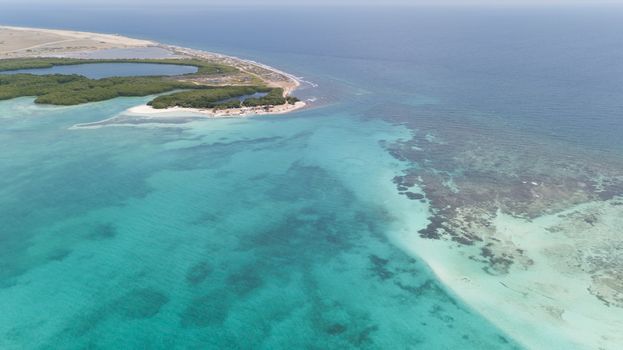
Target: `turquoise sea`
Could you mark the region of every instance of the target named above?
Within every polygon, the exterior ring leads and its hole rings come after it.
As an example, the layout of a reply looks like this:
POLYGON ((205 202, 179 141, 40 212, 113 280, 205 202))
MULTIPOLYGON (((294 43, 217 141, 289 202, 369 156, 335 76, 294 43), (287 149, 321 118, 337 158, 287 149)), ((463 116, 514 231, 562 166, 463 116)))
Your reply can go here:
MULTIPOLYGON (((610 201, 623 193, 619 180, 623 162, 623 43, 621 13, 607 9, 478 9, 454 8, 365 9, 147 8, 139 18, 131 8, 87 8, 64 11, 13 5, 0 13, 0 23, 114 33, 254 59, 302 77, 305 82, 296 95, 312 101, 311 108, 288 115, 75 129, 71 126, 111 118, 150 98, 125 98, 71 107, 38 106, 29 97, 0 102, 0 349, 520 349, 519 343, 441 284, 425 262, 395 240, 393 233, 404 230, 405 216, 422 230, 412 232, 413 238, 444 238, 467 246, 475 242, 468 227, 483 223, 477 215, 503 209, 526 219, 588 200, 610 201), (546 196, 528 199, 521 181, 555 184, 546 196), (596 196, 587 192, 596 178, 602 186, 596 196), (452 208, 471 210, 460 223, 452 208)), ((508 263, 482 250, 482 273, 508 273, 508 263)))

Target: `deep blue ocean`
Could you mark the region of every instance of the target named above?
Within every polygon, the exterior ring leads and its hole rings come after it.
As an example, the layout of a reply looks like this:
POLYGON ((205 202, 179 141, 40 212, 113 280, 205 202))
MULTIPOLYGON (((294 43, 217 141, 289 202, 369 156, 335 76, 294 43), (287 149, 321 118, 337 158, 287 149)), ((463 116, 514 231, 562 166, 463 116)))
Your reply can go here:
MULTIPOLYGON (((623 169, 623 12, 621 8, 546 7, 454 8, 267 8, 104 6, 0 5, 0 24, 113 33, 253 59, 309 80, 294 95, 313 101, 309 109, 287 115, 243 119, 194 121, 184 124, 70 130, 71 125, 104 120, 149 99, 128 98, 71 107, 35 106, 29 97, 0 102, 0 348, 7 349, 514 349, 522 346, 443 286, 419 257, 409 254, 387 234, 402 223, 393 209, 407 201, 414 220, 425 226, 441 195, 429 191, 421 201, 398 195, 395 177, 407 170, 438 169, 419 176, 430 187, 443 181, 433 176, 455 176, 457 186, 506 186, 506 178, 550 177, 546 165, 576 157, 588 168, 614 172, 623 169), (456 161, 467 146, 479 153, 488 155, 463 164, 456 161), (425 149, 420 140, 436 145, 425 149), (424 148, 423 156, 409 153, 424 148)), ((571 167, 560 177, 579 178, 579 168, 571 167)), ((511 191, 499 202, 520 201, 520 195, 511 191)), ((558 193, 551 201, 568 199, 558 193)))

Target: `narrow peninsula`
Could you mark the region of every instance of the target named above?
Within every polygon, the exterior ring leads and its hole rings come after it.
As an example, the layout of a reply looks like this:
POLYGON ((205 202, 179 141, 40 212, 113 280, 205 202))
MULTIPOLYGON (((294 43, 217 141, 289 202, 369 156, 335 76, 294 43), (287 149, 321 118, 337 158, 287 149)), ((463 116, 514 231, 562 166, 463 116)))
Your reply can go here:
POLYGON ((286 113, 304 107, 305 103, 291 94, 301 84, 294 76, 263 64, 230 56, 115 35, 59 30, 0 26, 0 100, 29 96, 34 96, 37 104, 68 106, 107 100, 118 97, 146 96, 157 95, 146 104, 131 108, 128 112, 133 115, 151 118, 183 112, 189 112, 199 116, 214 117, 228 117, 286 113), (175 75, 134 75, 91 78, 78 74, 55 73, 41 74, 43 70, 57 67, 104 63, 109 64, 151 64, 195 67, 195 72, 175 75))

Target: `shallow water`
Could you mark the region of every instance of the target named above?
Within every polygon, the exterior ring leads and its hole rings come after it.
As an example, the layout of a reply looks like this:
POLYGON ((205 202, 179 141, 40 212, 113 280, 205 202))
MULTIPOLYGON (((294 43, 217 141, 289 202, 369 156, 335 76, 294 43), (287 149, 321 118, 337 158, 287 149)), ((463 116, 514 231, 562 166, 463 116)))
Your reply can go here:
MULTIPOLYGON (((423 262, 410 257, 389 242, 385 232, 394 220, 382 202, 398 196, 391 189, 391 177, 400 167, 377 142, 409 134, 380 121, 366 121, 330 107, 285 117, 200 121, 177 128, 109 128, 68 130, 73 123, 100 119, 143 101, 135 98, 67 108, 37 107, 27 98, 0 102, 2 121, 1 142, 12 147, 2 149, 0 217, 3 224, 0 282, 1 344, 3 348, 48 347, 80 348, 92 345, 110 349, 121 343, 130 348, 208 347, 221 348, 377 348, 422 346, 428 348, 513 348, 511 341, 441 288, 423 262), (380 186, 388 189, 386 193, 376 191, 380 186)), ((424 205, 418 202, 413 207, 426 219, 424 205)))

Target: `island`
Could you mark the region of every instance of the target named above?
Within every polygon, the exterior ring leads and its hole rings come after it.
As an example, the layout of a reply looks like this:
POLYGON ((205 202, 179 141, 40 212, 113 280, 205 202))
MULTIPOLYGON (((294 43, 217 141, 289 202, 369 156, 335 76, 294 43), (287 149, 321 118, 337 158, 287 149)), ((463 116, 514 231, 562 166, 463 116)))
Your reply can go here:
POLYGON ((165 111, 186 111, 209 117, 227 117, 285 113, 302 108, 306 104, 290 94, 301 84, 293 75, 256 62, 235 57, 144 40, 133 39, 118 35, 46 29, 0 26, 0 100, 29 96, 34 96, 37 104, 68 106, 107 100, 118 97, 148 96, 156 95, 149 103, 129 109, 132 114, 156 116, 165 111), (106 63, 174 65, 196 67, 195 72, 176 75, 113 76, 96 79, 77 74, 34 74, 37 70, 55 67, 106 63))

